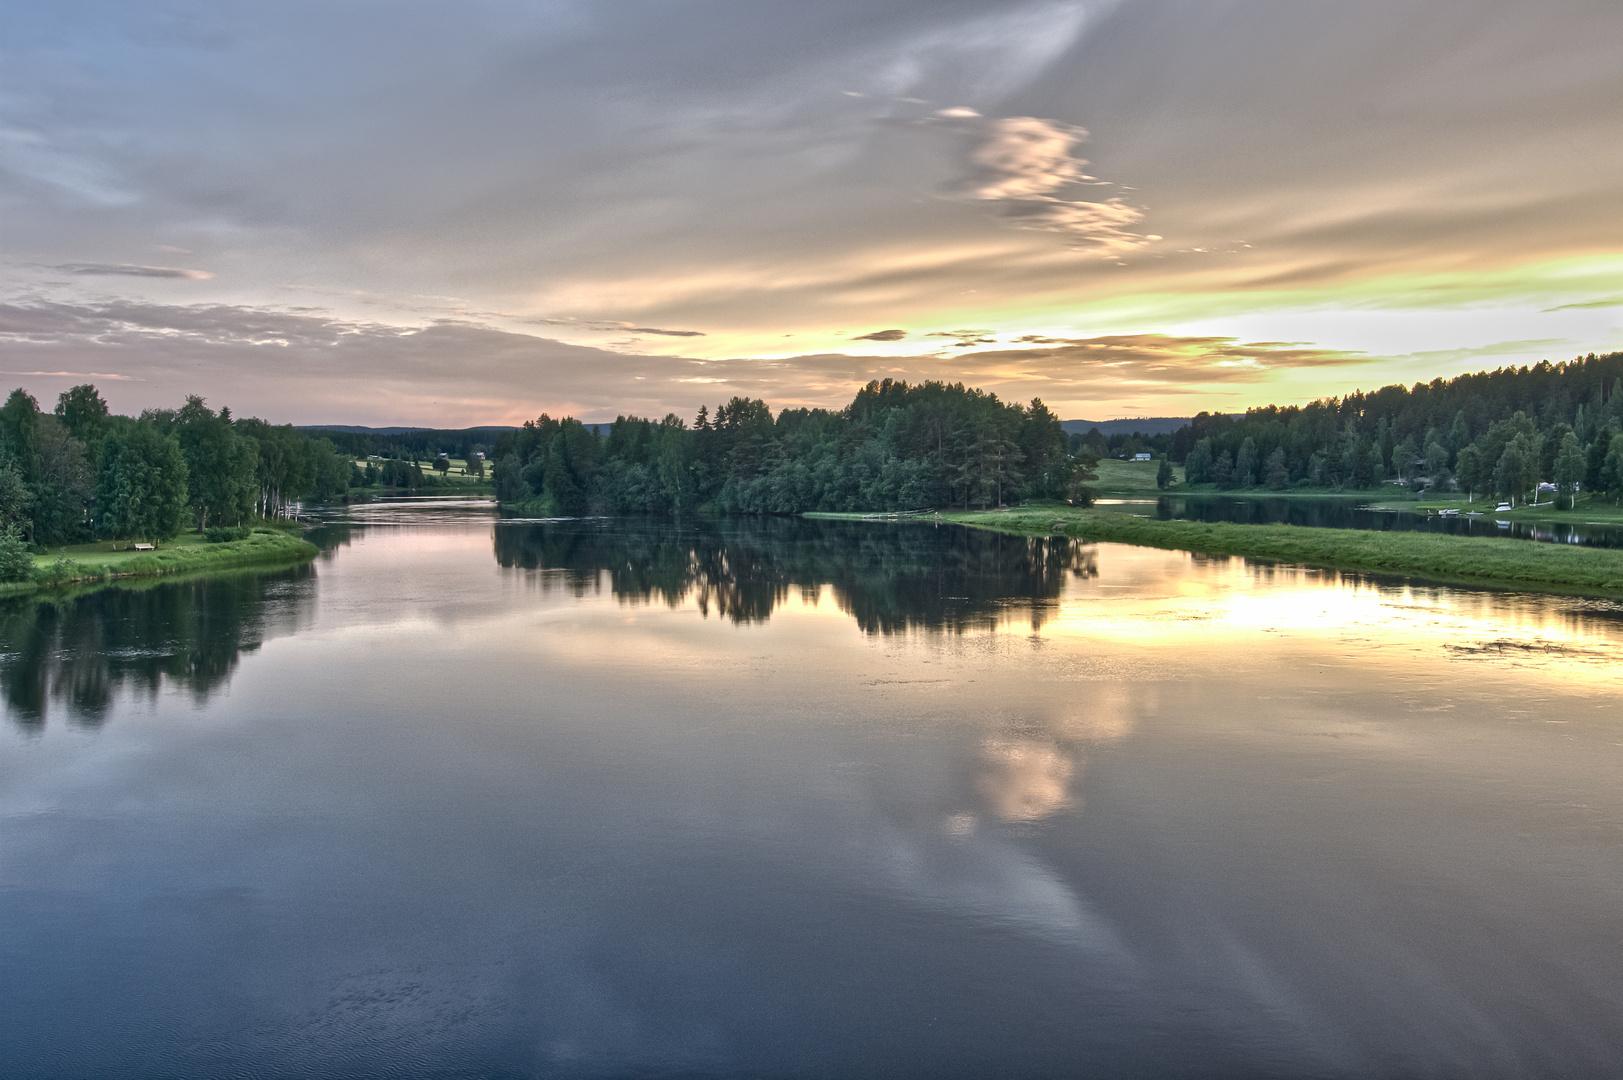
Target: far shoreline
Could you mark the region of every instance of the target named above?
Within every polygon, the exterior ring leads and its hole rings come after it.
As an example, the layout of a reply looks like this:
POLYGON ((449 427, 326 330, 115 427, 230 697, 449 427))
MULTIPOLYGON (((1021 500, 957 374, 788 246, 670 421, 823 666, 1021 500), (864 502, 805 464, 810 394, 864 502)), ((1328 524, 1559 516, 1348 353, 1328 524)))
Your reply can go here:
POLYGON ((911 514, 807 513, 806 518, 876 521, 935 521, 1023 536, 1051 536, 1255 559, 1275 563, 1407 577, 1438 584, 1478 586, 1608 597, 1623 597, 1623 550, 1547 544, 1512 538, 1455 536, 1446 534, 1148 519, 1127 514, 1055 504, 989 510, 950 510, 911 514))

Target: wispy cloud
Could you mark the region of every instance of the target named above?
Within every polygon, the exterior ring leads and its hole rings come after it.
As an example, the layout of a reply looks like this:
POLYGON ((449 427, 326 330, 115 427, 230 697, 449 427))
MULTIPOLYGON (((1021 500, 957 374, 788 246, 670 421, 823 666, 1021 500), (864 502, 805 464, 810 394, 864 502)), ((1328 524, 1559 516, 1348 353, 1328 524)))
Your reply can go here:
POLYGON ((1117 197, 1096 201, 1062 197, 1059 193, 1071 185, 1100 182, 1086 172, 1087 161, 1072 153, 1088 136, 1086 129, 1055 120, 1032 117, 1012 117, 987 121, 946 109, 936 115, 954 119, 976 134, 967 170, 956 186, 956 193, 968 199, 1001 204, 1004 217, 1017 227, 1064 233, 1077 245, 1115 254, 1142 247, 1157 237, 1140 234, 1130 228, 1144 219, 1144 211, 1117 197))
POLYGON ((976 369, 986 378, 1015 376, 1048 382, 1058 389, 1109 384, 1154 387, 1193 383, 1212 384, 1260 381, 1272 373, 1294 369, 1336 367, 1368 363, 1372 358, 1363 352, 1323 348, 1296 342, 1243 342, 1231 337, 1138 334, 1059 339, 1028 334, 1016 343, 1028 347, 978 351, 955 359, 976 369))
POLYGON ((1428 365, 1453 365, 1463 361, 1481 359, 1485 361, 1503 356, 1526 356, 1530 354, 1542 354, 1548 359, 1559 359, 1582 349, 1582 343, 1568 338, 1539 338, 1495 342, 1479 346, 1470 346, 1453 349, 1419 351, 1400 355, 1397 359, 1422 362, 1428 365))
POLYGON ((224 305, 178 305, 111 301, 0 304, 0 346, 20 377, 109 379, 125 387, 113 403, 123 410, 172 404, 188 392, 275 418, 306 422, 508 423, 546 411, 599 420, 624 412, 658 416, 673 410, 685 416, 734 395, 761 397, 773 405, 843 406, 857 388, 873 378, 962 381, 1016 400, 1039 395, 1052 403, 1124 400, 1147 394, 1170 398, 1255 384, 1289 369, 1327 368, 1368 362, 1367 355, 1290 342, 1248 341, 1219 336, 1122 335, 1075 338, 1030 335, 1000 348, 984 348, 992 337, 974 329, 933 332, 954 346, 940 353, 881 356, 833 352, 769 358, 742 356, 709 359, 594 348, 448 318, 411 328, 339 319, 325 314, 224 305), (92 372, 108 367, 141 373, 143 382, 92 372))
POLYGON ((211 272, 193 269, 127 264, 87 263, 68 263, 55 265, 52 269, 78 276, 122 276, 144 278, 206 280, 214 276, 211 272))
MULTIPOLYGON (((1623 143, 1610 133, 1623 106, 1623 6, 1612 0, 1568 0, 1555 18, 1543 7, 1500 0, 1294 5, 1287 20, 1266 0, 1213 4, 1096 0, 876 0, 807 4, 623 2, 497 5, 491 18, 469 18, 459 5, 407 5, 382 24, 359 5, 327 5, 321 33, 300 33, 270 5, 221 0, 207 7, 220 36, 206 45, 171 35, 165 5, 114 5, 93 19, 71 4, 28 4, 24 27, 0 41, 9 194, 7 278, 47 294, 65 280, 117 292, 181 288, 209 300, 275 306, 287 280, 323 282, 336 313, 418 324, 438 314, 556 316, 571 338, 732 355, 822 327, 929 329, 969 325, 1147 330, 1200 326, 1211 311, 1263 313, 1277 303, 1377 305, 1464 295, 1491 273, 1521 282, 1539 267, 1623 250, 1623 143), (1152 228, 1177 242, 1149 247, 1152 228)), ((1604 305, 1616 282, 1551 274, 1554 288, 1491 288, 1521 306, 1604 305)), ((1614 341, 1608 321, 1596 318, 1586 350, 1614 341)), ((1405 353, 1444 339, 1423 335, 1381 346, 1405 353)), ((11 368, 90 367, 41 357, 11 368)))
POLYGON ((1578 302, 1561 305, 1543 310, 1549 312, 1583 309, 1596 309, 1616 307, 1623 307, 1623 296, 1615 296, 1582 302, 1578 302))
POLYGON ((900 329, 887 329, 853 337, 852 340, 865 341, 888 342, 902 340, 907 336, 907 331, 900 329))
POLYGON ((0 370, 0 375, 24 377, 38 377, 92 379, 119 381, 143 381, 134 376, 124 374, 96 372, 54 371, 22 371, 0 370))
POLYGON ((971 154, 972 171, 965 181, 968 196, 982 200, 1028 199, 1046 197, 1069 183, 1090 179, 1084 171, 1087 161, 1072 156, 1071 149, 1088 136, 1084 129, 1057 121, 1026 117, 1013 117, 990 122, 981 143, 971 154))
POLYGON ((953 340, 955 348, 963 348, 986 344, 994 344, 997 340, 990 331, 971 329, 936 331, 923 335, 928 338, 943 338, 953 340))

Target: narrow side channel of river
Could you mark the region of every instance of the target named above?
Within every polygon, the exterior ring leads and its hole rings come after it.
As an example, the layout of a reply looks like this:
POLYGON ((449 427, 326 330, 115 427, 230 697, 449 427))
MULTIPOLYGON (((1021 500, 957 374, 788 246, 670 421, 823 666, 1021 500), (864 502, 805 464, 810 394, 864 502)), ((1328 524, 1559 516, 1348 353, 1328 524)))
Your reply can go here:
POLYGON ((1246 524, 1275 524, 1384 531, 1416 531, 1475 536, 1495 536, 1544 542, 1623 548, 1623 527, 1603 522, 1528 523, 1495 515, 1491 501, 1455 514, 1373 508, 1368 501, 1379 493, 1367 493, 1363 496, 1295 498, 1274 496, 1209 494, 1100 499, 1099 508, 1165 520, 1175 519, 1246 524))
POLYGON ((1602 1075, 1623 1059, 1623 610, 1609 602, 1413 586, 1170 552, 911 525, 770 520, 496 522, 488 509, 430 504, 363 508, 317 532, 327 551, 309 568, 0 605, 0 1075, 8 1077, 1002 1076, 1289 1077, 1602 1075))

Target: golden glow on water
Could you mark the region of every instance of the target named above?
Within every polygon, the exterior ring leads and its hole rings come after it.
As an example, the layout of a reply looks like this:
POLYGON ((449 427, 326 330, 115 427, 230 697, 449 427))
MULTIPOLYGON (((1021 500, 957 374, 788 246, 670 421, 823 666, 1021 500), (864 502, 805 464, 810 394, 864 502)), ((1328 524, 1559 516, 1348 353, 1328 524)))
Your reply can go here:
MULTIPOLYGON (((990 606, 877 634, 852 624, 865 600, 833 582, 784 582, 754 593, 742 582, 699 577, 670 592, 617 594, 609 572, 571 578, 559 571, 528 571, 527 580, 545 596, 601 597, 583 610, 571 605, 511 616, 507 636, 550 658, 608 678, 627 653, 671 688, 710 686, 719 673, 767 686, 787 700, 832 702, 848 695, 858 712, 899 708, 952 715, 969 743, 969 785, 942 811, 936 826, 944 836, 974 837, 991 824, 1032 826, 1085 810, 1094 760, 1174 718, 1250 740, 1267 730, 1275 737, 1355 739, 1357 753, 1407 758, 1437 736, 1428 717, 1470 715, 1487 708, 1520 722, 1566 722, 1587 696, 1610 701, 1623 677, 1623 610, 1611 602, 1443 587, 1119 545, 1001 538, 1002 549, 1065 565, 1051 599, 1007 597, 990 606), (1179 704, 1195 688, 1227 687, 1227 696, 1190 711, 1179 704), (965 695, 995 705, 967 716, 958 711, 965 695)), ((727 700, 727 683, 708 690, 727 700)), ((944 594, 964 588, 944 581, 944 594)))
MULTIPOLYGON (((154 590, 66 603, 35 623, 9 622, 4 688, 14 721, 0 745, 0 900, 10 953, 33 964, 14 987, 79 993, 86 973, 121 964, 115 989, 158 987, 217 1041, 330 1014, 336 1002, 408 1002, 378 1015, 379 1044, 403 1046, 443 1000, 443 1030, 465 1031, 470 984, 494 987, 479 1014, 524 1005, 492 1045, 533 1036, 535 986, 611 1060, 631 1020, 659 1033, 733 1022, 746 1042, 773 1016, 804 1017, 837 998, 903 1036, 902 1072, 941 1037, 940 1012, 996 1050, 973 1075, 993 1075, 1015 1046, 1047 1045, 1082 1026, 1133 1045, 1175 1042, 1189 1074, 1205 1074, 1212 1002, 1228 1008, 1235 1045, 1263 1047, 1226 1075, 1363 1075, 1359 1062, 1461 1063, 1459 1075, 1602 1075, 1616 1048, 1567 1035, 1612 1031, 1623 988, 1610 956, 1623 903, 1623 715, 1615 705, 1623 618, 1614 603, 1436 587, 1111 545, 812 522, 630 522, 362 529, 311 571, 240 594, 154 590), (1579 1052, 1549 1068, 1483 1069, 1483 1025, 1579 1052), (59 625, 51 686, 28 683, 23 648, 59 625), (628 987, 600 1030, 567 1009, 620 983, 628 987), (896 1006, 945 989, 924 1014, 894 1023, 896 1006), (111 686, 109 706, 90 716, 85 687, 111 686), (195 601, 209 603, 208 638, 193 637, 195 601)), ((119 1031, 161 1031, 124 991, 61 1015, 119 1019, 119 1031)), ((1054 1076, 1089 1052, 1085 1038, 1025 1072, 1054 1076)), ((10 1011, 9 1050, 34 1013, 10 1011)), ((782 1045, 804 1046, 797 1021, 782 1045)))
MULTIPOLYGON (((1159 654, 1230 653, 1234 665, 1275 663, 1281 655, 1363 658, 1381 665, 1492 663, 1493 669, 1533 666, 1603 691, 1616 688, 1623 673, 1623 606, 1607 601, 1431 586, 1300 567, 1270 565, 1124 546, 1075 544, 1088 571, 1067 577, 1058 595, 1049 600, 1005 599, 988 612, 967 616, 950 627, 967 648, 977 638, 1109 655, 1122 662, 1150 660, 1159 654)), ((698 579, 672 591, 619 594, 608 570, 587 574, 543 569, 526 574, 524 587, 547 597, 613 596, 615 634, 653 635, 639 646, 645 656, 684 656, 696 647, 646 618, 658 611, 684 612, 718 628, 732 620, 793 623, 807 633, 839 635, 851 632, 852 600, 830 582, 784 583, 746 599, 737 584, 698 579)), ((909 628, 904 636, 939 645, 942 627, 909 628)), ((583 661, 608 643, 585 636, 575 642, 583 661)))
POLYGON ((1623 606, 1607 601, 1371 580, 1368 576, 1288 566, 1259 565, 1240 558, 1210 558, 1116 545, 1098 545, 1099 577, 1070 580, 1058 601, 1041 606, 1012 601, 996 618, 995 632, 1083 646, 1089 641, 1156 650, 1227 649, 1242 646, 1247 655, 1264 648, 1258 635, 1271 635, 1281 647, 1381 653, 1389 663, 1402 654, 1454 662, 1492 658, 1497 666, 1531 664, 1610 688, 1623 678, 1623 606))

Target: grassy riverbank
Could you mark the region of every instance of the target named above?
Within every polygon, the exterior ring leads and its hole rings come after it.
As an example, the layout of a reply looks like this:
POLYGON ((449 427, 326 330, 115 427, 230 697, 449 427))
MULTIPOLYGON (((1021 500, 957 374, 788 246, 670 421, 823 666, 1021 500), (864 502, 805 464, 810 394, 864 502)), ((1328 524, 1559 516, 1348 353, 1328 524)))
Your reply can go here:
POLYGON ((1623 594, 1623 550, 1535 543, 1523 540, 1421 533, 1155 520, 1122 514, 1052 505, 997 511, 943 511, 941 519, 975 527, 1028 535, 1062 534, 1088 540, 1256 558, 1280 562, 1426 578, 1437 581, 1563 591, 1623 594))
POLYGON ((1092 484, 1101 499, 1139 499, 1165 496, 1193 498, 1220 497, 1235 499, 1284 499, 1298 501, 1355 501, 1372 509, 1423 514, 1444 509, 1481 514, 1487 518, 1531 524, 1582 524, 1623 526, 1623 505, 1604 499, 1580 496, 1574 509, 1557 508, 1551 503, 1519 506, 1511 511, 1494 511, 1497 500, 1483 496, 1470 501, 1465 494, 1416 496, 1403 487, 1387 484, 1373 490, 1342 490, 1292 487, 1277 491, 1257 488, 1222 490, 1212 484, 1190 485, 1183 482, 1183 467, 1174 466, 1176 484, 1164 490, 1156 488, 1155 476, 1159 463, 1103 460, 1098 463, 1098 480, 1092 484))
POLYGON ((318 554, 318 549, 295 532, 272 528, 259 528, 245 539, 212 544, 191 533, 177 538, 152 551, 136 551, 126 543, 118 546, 108 542, 57 549, 35 557, 35 576, 33 580, 0 584, 0 595, 14 595, 46 587, 108 583, 137 578, 176 574, 192 574, 262 565, 283 565, 307 560, 318 554))
POLYGON ((1586 524, 1623 526, 1623 506, 1605 499, 1580 496, 1574 508, 1557 509, 1553 503, 1519 506, 1510 511, 1494 511, 1497 500, 1483 496, 1470 501, 1465 494, 1417 496, 1398 486, 1384 485, 1375 490, 1348 490, 1289 488, 1277 491, 1256 488, 1223 490, 1211 484, 1189 485, 1181 482, 1182 468, 1174 468, 1180 482, 1164 491, 1154 488, 1155 462, 1100 461, 1098 482, 1093 485, 1101 498, 1146 498, 1166 496, 1194 498, 1220 496, 1235 499, 1283 499, 1305 501, 1339 500, 1356 501, 1373 509, 1422 514, 1444 509, 1480 514, 1487 518, 1534 524, 1586 524))
POLYGON ((1096 464, 1097 480, 1090 483, 1100 498, 1203 497, 1217 496, 1245 499, 1287 499, 1308 501, 1339 500, 1374 500, 1392 504, 1391 509, 1415 510, 1418 505, 1405 489, 1384 485, 1378 490, 1340 490, 1329 488, 1293 487, 1277 490, 1263 488, 1221 489, 1211 483, 1192 485, 1185 483, 1184 467, 1173 465, 1174 484, 1166 489, 1158 489, 1155 480, 1159 466, 1159 461, 1138 462, 1104 459, 1096 464))
POLYGON ((1419 512, 1454 509, 1462 513, 1477 512, 1490 519, 1522 522, 1530 524, 1590 524, 1623 526, 1623 507, 1609 500, 1580 495, 1574 508, 1566 508, 1565 501, 1559 510, 1552 502, 1520 506, 1508 511, 1496 511, 1497 500, 1480 497, 1471 502, 1462 494, 1455 496, 1424 496, 1413 502, 1391 501, 1386 499, 1372 500, 1370 504, 1373 508, 1419 512))

